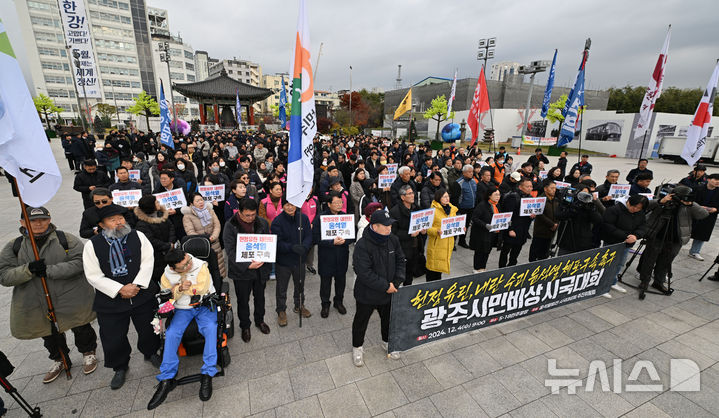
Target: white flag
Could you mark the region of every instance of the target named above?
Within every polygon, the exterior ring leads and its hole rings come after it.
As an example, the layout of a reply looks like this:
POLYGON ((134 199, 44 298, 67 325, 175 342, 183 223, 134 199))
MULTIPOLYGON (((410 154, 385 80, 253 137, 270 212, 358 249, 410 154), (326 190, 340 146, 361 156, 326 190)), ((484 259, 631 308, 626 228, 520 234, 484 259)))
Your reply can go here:
POLYGON ((57 163, 52 153, 43 127, 4 28, 2 21, 0 21, 0 166, 17 179, 20 193, 25 203, 35 207, 44 205, 53 197, 59 188, 62 180, 57 163))
POLYGON ((665 39, 662 49, 658 58, 640 109, 640 114, 636 129, 634 134, 634 138, 642 137, 646 132, 649 126, 656 101, 661 96, 662 87, 666 65, 671 32, 671 26, 670 26, 665 39))
POLYGON ((448 118, 452 111, 452 104, 455 98, 456 91, 457 71, 456 69, 455 72, 453 82, 451 89, 450 96, 448 101, 447 112, 447 116, 448 118))
POLYGON ((713 106, 716 95, 717 84, 719 77, 719 60, 718 60, 710 80, 699 104, 691 124, 687 131, 687 138, 681 156, 691 167, 700 159, 706 143, 706 139, 713 111, 713 106))

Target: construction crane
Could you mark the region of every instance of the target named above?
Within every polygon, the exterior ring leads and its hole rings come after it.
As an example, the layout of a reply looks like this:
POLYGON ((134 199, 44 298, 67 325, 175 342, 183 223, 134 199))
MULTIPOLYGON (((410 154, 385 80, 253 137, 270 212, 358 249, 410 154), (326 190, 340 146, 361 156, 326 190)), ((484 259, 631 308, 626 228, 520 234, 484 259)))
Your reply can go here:
POLYGON ((315 86, 316 84, 318 67, 319 65, 320 58, 322 54, 323 43, 321 42, 318 53, 317 57, 316 64, 313 70, 313 82, 315 86))
POLYGON ((395 89, 400 89, 402 88, 401 69, 402 65, 400 63, 398 66, 398 70, 396 82, 395 89))

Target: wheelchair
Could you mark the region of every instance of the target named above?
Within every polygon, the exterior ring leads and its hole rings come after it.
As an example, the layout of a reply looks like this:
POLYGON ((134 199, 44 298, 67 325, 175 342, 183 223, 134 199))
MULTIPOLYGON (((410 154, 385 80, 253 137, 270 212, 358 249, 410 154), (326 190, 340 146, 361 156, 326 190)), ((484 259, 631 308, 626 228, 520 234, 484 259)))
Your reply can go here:
MULTIPOLYGON (((216 254, 212 249, 209 239, 206 235, 193 235, 184 237, 180 242, 182 250, 203 261, 207 262, 216 292, 203 298, 200 303, 211 308, 217 312, 217 338, 218 372, 215 376, 224 376, 224 369, 231 363, 231 358, 227 344, 228 340, 234 336, 234 318, 229 293, 229 282, 224 280, 221 276, 216 254)), ((179 357, 203 354, 205 339, 199 331, 196 321, 193 319, 188 325, 184 333, 178 351, 179 357)), ((165 331, 172 321, 173 312, 156 314, 160 320, 161 350, 164 350, 164 341, 165 331)), ((201 373, 177 378, 177 384, 181 385, 200 381, 201 373)), ((166 290, 156 295, 159 306, 171 299, 171 293, 166 290)))

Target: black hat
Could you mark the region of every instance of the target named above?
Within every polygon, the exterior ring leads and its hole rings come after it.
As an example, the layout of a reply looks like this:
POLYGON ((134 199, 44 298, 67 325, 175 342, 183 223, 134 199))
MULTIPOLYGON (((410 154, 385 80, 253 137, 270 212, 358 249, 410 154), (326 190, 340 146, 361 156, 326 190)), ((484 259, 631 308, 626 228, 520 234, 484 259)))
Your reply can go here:
MULTIPOLYGON (((50 219, 51 217, 49 211, 44 207, 39 207, 35 208, 35 207, 26 206, 29 221, 40 219, 50 219)), ((20 218, 23 219, 23 216, 21 212, 20 218)))
POLYGON ((396 220, 392 218, 387 210, 376 210, 372 215, 370 219, 370 224, 375 224, 379 223, 385 226, 389 226, 393 224, 396 220))
POLYGON ((99 209, 98 212, 99 219, 102 220, 109 217, 120 214, 124 214, 127 210, 123 207, 116 204, 110 204, 99 209))
POLYGON ((338 176, 331 176, 329 179, 329 186, 331 186, 335 184, 340 183, 342 182, 340 177, 338 176))

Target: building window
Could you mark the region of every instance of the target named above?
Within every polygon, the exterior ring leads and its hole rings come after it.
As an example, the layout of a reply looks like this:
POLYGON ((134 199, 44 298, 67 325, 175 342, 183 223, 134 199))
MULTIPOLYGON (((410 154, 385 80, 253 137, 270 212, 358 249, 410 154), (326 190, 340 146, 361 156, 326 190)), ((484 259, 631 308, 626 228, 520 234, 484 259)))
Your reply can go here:
POLYGON ((192 52, 188 51, 184 51, 184 55, 186 59, 190 59, 190 60, 194 59, 194 56, 192 52))
POLYGON ((53 19, 42 17, 35 16, 31 16, 31 23, 35 25, 41 26, 52 27, 60 27, 60 23, 58 19, 53 19))
POLYGON ((195 76, 190 74, 188 74, 187 77, 187 81, 191 82, 195 82, 196 80, 195 76))
POLYGON ((194 71, 194 64, 188 63, 186 61, 185 65, 185 69, 187 70, 194 71))
POLYGON ((56 5, 54 4, 45 3, 34 1, 27 1, 28 8, 33 9, 52 11, 53 10, 57 10, 56 5))
POLYGON ((228 70, 228 74, 233 74, 233 70, 228 70))
POLYGON ((182 73, 174 72, 170 72, 170 76, 171 80, 185 80, 184 74, 182 73))
POLYGON ((47 70, 69 71, 69 65, 66 63, 62 63, 46 61, 41 61, 42 69, 47 70))
POLYGON ((57 56, 60 54, 59 53, 58 49, 54 48, 40 47, 38 47, 38 52, 40 55, 53 56, 57 56))

